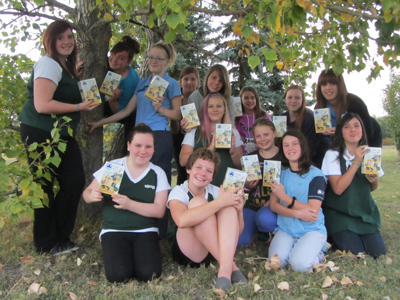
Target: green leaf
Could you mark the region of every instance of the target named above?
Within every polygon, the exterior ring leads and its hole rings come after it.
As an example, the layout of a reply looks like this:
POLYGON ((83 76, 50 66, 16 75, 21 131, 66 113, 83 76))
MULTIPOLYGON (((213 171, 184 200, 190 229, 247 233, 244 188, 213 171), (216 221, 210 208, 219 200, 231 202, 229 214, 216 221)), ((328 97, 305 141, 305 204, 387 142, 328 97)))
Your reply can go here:
POLYGON ((253 30, 249 27, 247 26, 242 29, 243 36, 247 39, 253 32, 253 30))
POLYGON ((59 166, 61 162, 61 158, 58 156, 54 156, 52 159, 52 163, 57 167, 59 166))
POLYGON ((176 32, 174 31, 176 30, 170 30, 169 32, 164 35, 164 39, 167 44, 172 42, 173 40, 174 42, 176 32))
POLYGON ((248 59, 248 63, 252 69, 253 69, 260 64, 260 60, 259 56, 250 56, 248 59))
POLYGON ((26 178, 22 180, 21 180, 19 184, 19 187, 22 189, 29 186, 32 180, 33 179, 26 178))
POLYGON ((273 72, 274 67, 275 65, 275 61, 266 61, 266 65, 267 69, 271 72, 273 72))
POLYGON ((180 22, 180 19, 178 14, 172 13, 167 16, 166 21, 168 26, 174 29, 177 27, 180 22))
POLYGON ((58 149, 62 152, 65 152, 66 150, 67 144, 62 142, 61 141, 58 145, 58 149))
POLYGON ((128 0, 119 0, 118 2, 121 7, 126 11, 128 10, 128 8, 130 1, 128 0))
POLYGON ((73 136, 73 131, 69 126, 68 128, 68 134, 71 136, 73 136))
POLYGON ((33 23, 32 26, 34 29, 39 30, 40 27, 39 26, 37 23, 33 23))
POLYGON ((272 49, 268 49, 268 50, 264 48, 260 50, 262 51, 264 55, 266 60, 269 61, 273 61, 275 62, 278 58, 274 50, 272 49))
POLYGON ((34 151, 37 149, 38 144, 39 143, 35 142, 31 144, 28 149, 29 152, 34 151))
POLYGON ((33 209, 40 208, 44 207, 43 206, 43 204, 41 200, 41 199, 33 197, 31 199, 31 205, 33 209))
POLYGON ((383 0, 382 3, 382 11, 385 12, 390 9, 393 4, 393 1, 391 0, 383 0))
POLYGON ((174 1, 169 1, 168 3, 168 7, 173 11, 176 13, 177 13, 182 9, 180 5, 179 5, 174 1))

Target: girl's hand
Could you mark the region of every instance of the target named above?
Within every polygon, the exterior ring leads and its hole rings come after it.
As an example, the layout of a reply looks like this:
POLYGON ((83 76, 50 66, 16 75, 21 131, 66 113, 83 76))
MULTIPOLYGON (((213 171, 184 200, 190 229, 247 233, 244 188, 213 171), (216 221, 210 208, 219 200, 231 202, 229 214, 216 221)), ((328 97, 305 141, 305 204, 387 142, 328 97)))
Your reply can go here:
POLYGON ((235 141, 236 137, 233 135, 232 134, 231 142, 231 146, 229 151, 230 155, 235 155, 236 149, 235 145, 235 141))
POLYGON ((371 184, 378 183, 378 181, 379 179, 377 174, 367 174, 365 175, 367 179, 371 184))
POLYGON ((181 128, 187 133, 191 131, 192 129, 193 128, 187 129, 188 124, 188 120, 186 118, 182 118, 184 119, 181 119, 180 124, 181 128))
MULTIPOLYGON (((79 111, 90 111, 99 106, 100 104, 101 103, 95 104, 92 103, 95 101, 91 100, 90 101, 86 101, 86 102, 79 103, 79 111)), ((77 109, 78 111, 78 106, 77 109)))
POLYGON ((91 190, 91 196, 90 201, 93 202, 98 202, 102 201, 103 197, 101 193, 100 189, 96 188, 91 190))
POLYGON ((254 189, 257 185, 259 181, 260 180, 253 180, 251 181, 246 181, 245 186, 246 189, 250 190, 254 189))
POLYGON ((127 197, 128 196, 118 194, 114 194, 113 196, 112 194, 112 200, 118 204, 114 205, 114 207, 118 209, 123 209, 128 210, 129 208, 129 204, 132 200, 127 197))
POLYGON ((361 145, 356 149, 354 161, 360 164, 361 164, 365 154, 369 152, 370 151, 366 145, 361 145))
POLYGON ((324 133, 328 135, 334 135, 336 128, 337 127, 330 127, 332 128, 327 128, 325 132, 324 133))
POLYGON ((239 204, 240 203, 241 203, 243 207, 243 192, 238 193, 242 188, 240 187, 233 189, 227 192, 225 192, 222 186, 222 184, 220 187, 218 196, 216 200, 220 207, 221 208, 229 206, 234 206, 239 204))
POLYGON ((299 219, 301 219, 307 222, 313 222, 317 221, 318 217, 318 213, 314 210, 307 208, 299 210, 296 211, 298 220, 299 219))
POLYGON ((243 188, 238 194, 242 195, 241 196, 237 204, 233 205, 233 207, 235 207, 238 213, 239 212, 243 210, 244 202, 244 195, 243 188))
POLYGON ((76 73, 77 77, 80 77, 82 75, 84 68, 84 61, 80 61, 76 63, 76 73))
POLYGON ((113 101, 118 100, 121 95, 122 91, 122 89, 116 88, 113 91, 113 95, 107 100, 109 101, 113 101))
POLYGON ((280 199, 281 199, 286 195, 284 187, 282 184, 277 182, 276 180, 272 179, 271 181, 272 185, 271 189, 274 194, 280 199))
POLYGON ((210 145, 206 148, 211 151, 215 151, 215 133, 216 132, 212 133, 212 139, 210 145))
POLYGON ((89 122, 91 123, 87 123, 86 128, 86 132, 87 130, 90 134, 91 133, 97 128, 103 125, 100 125, 100 122, 89 122))

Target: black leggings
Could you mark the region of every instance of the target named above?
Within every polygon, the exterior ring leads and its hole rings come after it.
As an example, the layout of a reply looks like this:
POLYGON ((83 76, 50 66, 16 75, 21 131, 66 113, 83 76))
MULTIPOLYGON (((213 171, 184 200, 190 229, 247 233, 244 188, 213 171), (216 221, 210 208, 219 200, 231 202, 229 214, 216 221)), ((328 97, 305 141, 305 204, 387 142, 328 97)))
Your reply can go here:
MULTIPOLYGON (((73 137, 61 136, 67 143, 66 152, 58 152, 61 159, 61 164, 57 167, 51 164, 53 172, 53 180, 49 181, 41 177, 40 180, 46 182, 42 187, 49 199, 49 205, 42 208, 34 209, 34 221, 33 234, 35 247, 38 252, 48 252, 58 243, 64 243, 69 240, 69 236, 72 232, 74 228, 78 205, 85 183, 85 179, 81 154, 77 141, 73 137), (58 181, 60 189, 55 197, 53 187, 54 179, 58 181)), ((49 132, 29 125, 21 124, 20 129, 21 138, 27 149, 34 142, 41 143, 52 139, 49 132)), ((28 163, 33 161, 28 152, 28 163)), ((38 169, 32 166, 32 171, 34 172, 38 169)), ((42 151, 38 147, 37 152, 42 151)))
POLYGON ((111 282, 123 282, 135 278, 145 282, 154 278, 160 277, 162 269, 161 264, 161 253, 159 245, 158 236, 157 232, 145 232, 141 233, 123 232, 107 232, 101 236, 103 253, 103 257, 106 277, 111 282))

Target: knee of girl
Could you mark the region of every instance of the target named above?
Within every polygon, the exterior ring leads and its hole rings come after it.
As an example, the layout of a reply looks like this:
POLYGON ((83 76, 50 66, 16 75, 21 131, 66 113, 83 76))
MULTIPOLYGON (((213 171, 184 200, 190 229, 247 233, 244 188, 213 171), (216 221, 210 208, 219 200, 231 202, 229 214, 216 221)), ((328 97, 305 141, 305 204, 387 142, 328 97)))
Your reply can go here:
POLYGON ((239 236, 238 243, 237 247, 247 246, 251 245, 251 243, 252 237, 248 235, 243 235, 243 234, 239 236))
POLYGON ((144 282, 150 281, 154 279, 159 278, 161 275, 161 268, 156 270, 151 270, 147 269, 139 270, 136 272, 135 277, 136 279, 141 281, 144 282))
POLYGON ((308 271, 312 268, 312 265, 309 265, 311 264, 302 260, 289 260, 290 267, 291 267, 293 271, 297 272, 304 273, 308 271))
POLYGON ((257 220, 257 225, 259 230, 263 232, 272 232, 275 230, 277 223, 276 224, 276 219, 264 219, 260 220, 257 220))
POLYGON ((133 278, 131 274, 127 274, 120 272, 122 273, 114 273, 106 272, 106 277, 109 282, 114 283, 122 283, 127 281, 133 278))
POLYGON ((206 204, 208 202, 205 198, 201 197, 195 197, 191 199, 188 204, 188 209, 200 206, 206 204))

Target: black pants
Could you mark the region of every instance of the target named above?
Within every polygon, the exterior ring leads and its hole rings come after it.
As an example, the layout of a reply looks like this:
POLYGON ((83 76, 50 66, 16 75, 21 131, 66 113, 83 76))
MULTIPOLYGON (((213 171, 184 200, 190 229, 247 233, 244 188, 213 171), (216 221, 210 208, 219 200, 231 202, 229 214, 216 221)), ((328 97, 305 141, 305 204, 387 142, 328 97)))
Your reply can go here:
POLYGON ((135 278, 145 282, 152 279, 154 274, 156 279, 161 276, 162 267, 161 260, 161 253, 158 240, 158 234, 154 232, 133 233, 129 232, 109 232, 101 235, 105 271, 107 279, 111 282, 123 282, 135 278))
MULTIPOLYGON (((58 243, 63 243, 67 241, 74 228, 78 205, 85 183, 85 179, 81 154, 78 144, 74 138, 64 136, 61 138, 67 142, 66 152, 59 152, 61 162, 58 168, 51 164, 52 170, 53 180, 49 181, 42 178, 38 180, 46 182, 42 187, 49 199, 49 205, 34 210, 34 220, 33 235, 35 247, 38 252, 48 252, 58 243), (55 197, 53 188, 54 178, 58 181, 60 189, 55 197)), ((21 124, 20 131, 22 140, 26 147, 35 142, 40 143, 44 142, 48 139, 51 140, 50 132, 23 124, 21 124)), ((28 161, 30 164, 33 160, 30 156, 28 151, 28 161)), ((38 169, 33 166, 32 171, 34 172, 38 169)), ((41 149, 36 150, 41 152, 41 149)))

